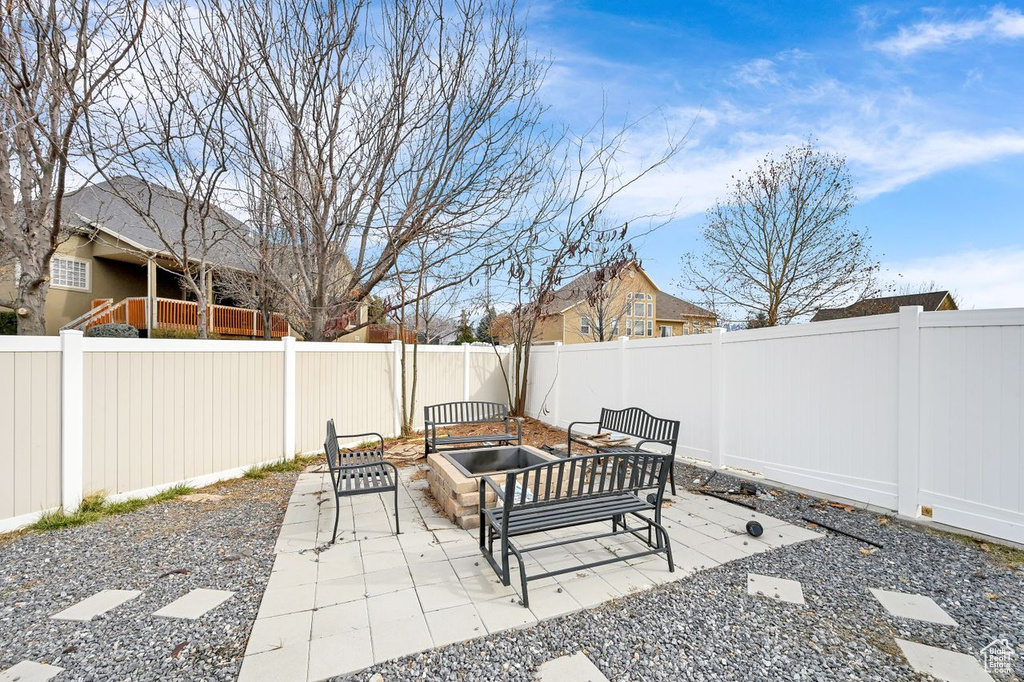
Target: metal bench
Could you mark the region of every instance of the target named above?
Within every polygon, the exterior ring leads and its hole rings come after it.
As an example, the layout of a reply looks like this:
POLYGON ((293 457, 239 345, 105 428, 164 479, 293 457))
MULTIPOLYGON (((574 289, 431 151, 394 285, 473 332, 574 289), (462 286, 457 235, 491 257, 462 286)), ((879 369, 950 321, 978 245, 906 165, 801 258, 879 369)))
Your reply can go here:
POLYGON ((666 554, 670 571, 674 572, 669 536, 660 522, 660 510, 668 473, 672 462, 671 455, 633 451, 608 455, 586 455, 549 462, 507 472, 500 486, 491 475, 482 477, 480 483, 480 531, 479 540, 481 551, 504 585, 510 585, 509 555, 514 555, 518 561, 524 607, 529 605, 527 581, 535 580, 659 553, 666 554), (643 541, 649 549, 567 568, 528 575, 523 555, 539 550, 629 533, 643 541), (528 546, 515 543, 512 538, 540 532, 611 521, 612 532, 588 533, 528 546), (498 496, 498 506, 489 510, 484 507, 488 487, 498 496), (627 523, 627 515, 639 519, 644 525, 631 528, 627 523), (499 556, 494 553, 495 541, 499 542, 499 556), (644 513, 653 511, 653 519, 644 513))
POLYGON ((491 402, 473 401, 445 403, 424 407, 424 431, 425 453, 438 452, 440 446, 449 445, 449 450, 463 448, 468 445, 485 442, 493 442, 509 445, 522 445, 522 426, 520 420, 509 416, 506 404, 491 402), (484 434, 456 436, 437 436, 438 426, 451 426, 480 423, 504 424, 504 431, 484 434), (514 434, 511 427, 513 422, 516 426, 514 434))
MULTIPOLYGON (((571 456, 573 443, 592 447, 583 434, 573 434, 573 427, 577 425, 596 425, 599 433, 607 431, 637 438, 639 442, 629 445, 598 447, 593 449, 602 454, 624 453, 644 450, 641 446, 651 443, 666 445, 670 448, 670 454, 674 461, 680 425, 679 421, 655 417, 641 408, 630 407, 619 410, 602 408, 599 420, 595 422, 575 421, 570 424, 568 430, 567 456, 571 456)), ((676 486, 674 478, 674 467, 670 467, 669 473, 672 495, 676 495, 676 486)))
POLYGON ((395 511, 395 533, 400 534, 398 504, 398 477, 397 468, 391 463, 384 460, 384 438, 378 433, 366 433, 337 435, 333 419, 327 421, 327 433, 325 443, 325 450, 336 501, 335 523, 331 543, 335 542, 340 514, 340 497, 377 493, 394 492, 395 511), (337 442, 341 439, 361 438, 373 435, 381 445, 376 449, 351 452, 341 452, 337 442))

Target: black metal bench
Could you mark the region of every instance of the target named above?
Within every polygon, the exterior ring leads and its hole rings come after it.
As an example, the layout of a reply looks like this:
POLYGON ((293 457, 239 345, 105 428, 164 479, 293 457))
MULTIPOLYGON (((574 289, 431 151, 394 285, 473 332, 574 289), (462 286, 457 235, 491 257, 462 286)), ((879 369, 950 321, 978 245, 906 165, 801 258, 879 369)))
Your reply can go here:
POLYGON ((464 448, 478 443, 491 442, 508 445, 522 445, 522 426, 520 420, 510 417, 508 408, 505 404, 492 402, 472 401, 474 402, 456 402, 433 405, 424 407, 424 429, 425 453, 438 452, 440 446, 448 445, 449 450, 464 448), (481 423, 504 424, 504 432, 456 436, 437 436, 438 426, 451 426, 481 423), (514 434, 511 427, 513 422, 516 426, 514 434))
POLYGON ((337 435, 333 419, 327 421, 327 433, 325 443, 325 450, 333 488, 336 499, 336 510, 332 544, 336 539, 340 510, 340 497, 377 493, 394 492, 395 511, 395 533, 400 534, 398 504, 398 477, 397 468, 391 463, 384 460, 384 441, 381 435, 373 432, 356 434, 337 435), (337 442, 341 439, 361 438, 373 435, 379 442, 381 446, 377 449, 350 452, 341 452, 337 442))
POLYGON ((490 476, 481 477, 479 493, 480 509, 480 549, 505 586, 510 585, 509 556, 514 555, 518 561, 524 606, 529 607, 527 582, 539 579, 659 553, 666 554, 670 571, 674 571, 669 536, 660 522, 660 510, 672 455, 633 451, 608 455, 587 455, 553 461, 507 472, 501 486, 490 476), (523 555, 538 550, 629 533, 643 541, 650 549, 568 568, 528 575, 523 555), (546 531, 611 521, 613 531, 585 534, 523 547, 512 540, 516 537, 546 531), (498 507, 485 509, 486 488, 491 488, 498 496, 498 507), (643 522, 643 526, 629 527, 626 516, 632 516, 643 522), (499 557, 494 556, 494 543, 499 540, 499 557), (653 520, 644 512, 653 512, 653 520))
MULTIPOLYGON (((592 447, 584 434, 573 434, 573 427, 581 424, 596 425, 599 433, 607 431, 637 438, 638 442, 632 445, 610 446, 601 446, 594 448, 598 453, 607 454, 632 452, 642 450, 643 445, 651 443, 661 444, 670 447, 670 454, 673 459, 676 451, 680 421, 655 417, 639 407, 631 407, 620 410, 602 408, 599 422, 575 421, 570 424, 568 430, 567 456, 571 456, 573 443, 592 447)), ((674 467, 669 468, 672 495, 676 495, 676 487, 674 477, 674 467)))

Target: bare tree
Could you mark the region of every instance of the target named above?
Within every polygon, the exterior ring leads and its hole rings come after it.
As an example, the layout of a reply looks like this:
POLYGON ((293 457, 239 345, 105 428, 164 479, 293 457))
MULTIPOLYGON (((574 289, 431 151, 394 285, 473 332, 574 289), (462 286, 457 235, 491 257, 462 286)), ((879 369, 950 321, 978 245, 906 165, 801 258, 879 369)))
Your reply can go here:
POLYGON ((8 0, 0 11, 0 244, 13 255, 20 269, 15 300, 0 303, 18 314, 18 334, 40 335, 46 333, 44 307, 49 288, 50 261, 64 234, 63 202, 69 181, 82 154, 82 123, 91 110, 130 65, 146 18, 147 0, 96 2, 85 0, 8 0))
POLYGON ((272 195, 266 185, 266 176, 255 170, 246 176, 247 190, 242 193, 246 203, 242 208, 248 217, 244 227, 234 241, 238 247, 243 263, 242 267, 220 270, 218 281, 221 294, 243 305, 260 311, 263 322, 264 338, 272 338, 273 313, 287 314, 290 310, 290 298, 281 283, 289 279, 279 257, 283 246, 282 231, 278 222, 272 195))
MULTIPOLYGON (((288 279, 285 287, 298 314, 294 322, 307 340, 322 340, 338 330, 329 320, 347 316, 395 271, 403 253, 424 237, 451 245, 445 255, 474 252, 474 262, 456 278, 436 285, 443 288, 469 281, 477 271, 502 259, 500 228, 535 180, 537 162, 535 128, 541 109, 536 97, 545 67, 529 55, 515 6, 496 0, 470 0, 458 4, 443 0, 387 1, 370 5, 362 0, 310 4, 301 0, 240 0, 219 14, 222 58, 209 60, 211 77, 233 84, 233 108, 250 154, 267 179, 287 247, 279 255, 288 279), (217 66, 238 61, 244 68, 243 78, 219 72, 217 66)), ((396 300, 390 310, 410 303, 396 300)))
POLYGON ((763 313, 763 326, 784 324, 819 309, 874 294, 879 264, 871 258, 867 232, 851 230, 846 223, 855 198, 844 157, 815 149, 812 142, 788 149, 780 159, 769 154, 750 175, 735 178, 728 196, 708 210, 703 234, 704 250, 702 255, 691 253, 683 257, 683 287, 703 293, 708 306, 717 312, 724 307, 740 311, 734 319, 756 319, 763 313))
POLYGON ((217 38, 194 20, 191 7, 181 2, 168 2, 154 12, 141 46, 136 77, 125 85, 122 105, 111 104, 108 116, 90 122, 89 131, 103 139, 114 139, 120 152, 106 163, 95 157, 110 192, 130 208, 159 239, 184 287, 197 302, 197 331, 199 338, 207 338, 213 275, 219 265, 244 266, 237 241, 240 222, 217 206, 219 197, 225 192, 233 167, 233 143, 227 105, 229 84, 207 80, 201 67, 217 38))
POLYGON ((633 333, 624 328, 624 319, 627 313, 626 306, 632 305, 632 301, 626 302, 625 295, 628 286, 621 276, 626 268, 635 262, 626 260, 612 261, 608 252, 609 245, 605 244, 589 257, 586 264, 591 270, 592 276, 585 279, 584 285, 573 294, 579 296, 581 314, 588 318, 588 338, 596 342, 611 341, 623 333, 633 333))
MULTIPOLYGON (((669 139, 663 152, 630 174, 623 173, 618 162, 636 123, 628 123, 609 134, 603 120, 581 136, 564 136, 557 155, 552 156, 544 181, 543 191, 535 194, 535 203, 523 216, 518 239, 511 249, 508 271, 512 309, 495 320, 492 335, 502 342, 512 344, 508 370, 503 365, 509 402, 514 414, 525 415, 531 347, 537 336, 537 324, 554 293, 564 281, 571 281, 587 270, 594 272, 597 281, 607 281, 618 267, 634 258, 627 221, 615 223, 608 217, 610 205, 622 192, 665 163, 681 148, 682 140, 669 139)), ((638 221, 654 216, 634 216, 638 221)))

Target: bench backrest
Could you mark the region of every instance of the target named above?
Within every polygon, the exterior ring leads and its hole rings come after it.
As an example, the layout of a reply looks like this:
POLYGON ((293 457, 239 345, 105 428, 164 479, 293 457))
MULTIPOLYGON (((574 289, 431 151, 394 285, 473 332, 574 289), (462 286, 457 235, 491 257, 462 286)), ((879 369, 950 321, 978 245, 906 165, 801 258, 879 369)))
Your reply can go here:
POLYGON ((652 441, 670 445, 674 454, 680 425, 679 421, 655 417, 641 408, 635 407, 630 407, 620 410, 602 408, 599 426, 600 431, 611 431, 634 437, 639 439, 652 441))
POLYGON ((328 462, 329 468, 333 470, 338 467, 340 453, 335 425, 333 419, 328 419, 326 428, 327 432, 324 446, 328 462))
POLYGON ((507 472, 504 481, 504 508, 506 512, 515 507, 555 504, 562 500, 585 498, 598 498, 628 492, 639 493, 644 490, 656 489, 656 504, 660 505, 672 460, 672 455, 644 452, 600 454, 571 457, 507 472))
POLYGON ((424 411, 425 422, 441 425, 451 425, 465 423, 501 422, 508 419, 508 406, 502 403, 475 401, 469 402, 454 402, 425 406, 424 411))

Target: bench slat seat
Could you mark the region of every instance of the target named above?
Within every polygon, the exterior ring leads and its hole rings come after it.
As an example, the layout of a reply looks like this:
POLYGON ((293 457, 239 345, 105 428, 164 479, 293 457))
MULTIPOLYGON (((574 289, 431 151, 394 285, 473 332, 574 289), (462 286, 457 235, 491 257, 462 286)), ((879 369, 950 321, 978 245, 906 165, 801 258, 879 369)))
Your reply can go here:
MULTIPOLYGON (((654 509, 652 505, 641 500, 634 494, 630 493, 589 498, 582 498, 565 503, 541 503, 534 507, 514 509, 509 517, 508 534, 511 537, 522 534, 612 520, 615 516, 654 509)), ((496 524, 501 525, 503 513, 502 509, 491 509, 486 512, 496 524)))
POLYGON ((337 435, 333 419, 327 421, 327 432, 325 442, 325 452, 335 497, 336 512, 332 543, 335 543, 340 516, 340 498, 353 495, 393 492, 395 505, 395 533, 400 534, 398 510, 398 476, 396 466, 384 459, 384 438, 378 433, 368 433, 337 435), (379 441, 379 447, 374 449, 346 452, 341 452, 337 441, 344 439, 361 438, 372 435, 379 441))
POLYGON ((490 476, 481 476, 479 489, 480 531, 479 542, 482 554, 505 585, 511 585, 510 556, 517 558, 524 606, 529 607, 528 581, 656 554, 666 554, 670 571, 674 571, 669 535, 660 522, 660 511, 672 455, 631 451, 619 454, 578 456, 569 460, 561 459, 506 472, 501 486, 490 476), (529 552, 581 542, 628 534, 644 542, 648 549, 528 576, 524 555, 529 552), (544 531, 585 526, 611 521, 612 531, 569 536, 537 545, 526 546, 513 539, 544 531), (499 505, 488 510, 486 503, 489 492, 496 494, 499 505), (639 519, 644 526, 629 526, 627 517, 639 519))

